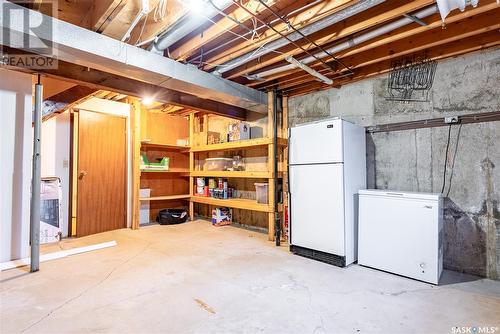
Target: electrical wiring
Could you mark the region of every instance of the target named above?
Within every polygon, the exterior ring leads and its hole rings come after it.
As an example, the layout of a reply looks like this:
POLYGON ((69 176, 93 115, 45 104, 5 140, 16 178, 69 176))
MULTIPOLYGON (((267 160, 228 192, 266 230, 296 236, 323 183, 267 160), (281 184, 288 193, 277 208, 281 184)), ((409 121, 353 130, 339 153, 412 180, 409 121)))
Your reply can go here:
MULTIPOLYGON (((240 4, 237 0, 232 0, 235 4, 239 5, 239 7, 245 11, 250 15, 254 17, 260 22, 265 25, 283 38, 287 40, 292 44, 303 51, 305 53, 311 57, 312 57, 321 63, 322 67, 323 65, 325 69, 328 69, 334 73, 335 73, 335 69, 330 65, 328 64, 322 59, 311 53, 299 44, 293 40, 291 39, 286 35, 277 30, 277 29, 268 23, 259 18, 253 13, 244 6, 240 4)), ((270 9, 271 12, 273 12, 270 8, 262 2, 260 3, 263 3, 266 8, 270 9)), ((295 29, 295 31, 297 31, 298 32, 299 31, 295 29)), ((300 34, 304 36, 302 33, 300 34)))
POLYGON ((157 6, 154 11, 154 21, 157 22, 163 21, 165 19, 167 12, 167 10, 168 0, 160 0, 157 6))
POLYGON ((238 25, 242 27, 251 33, 255 33, 255 31, 249 28, 241 22, 227 14, 221 9, 214 4, 212 0, 208 0, 208 1, 214 9, 216 9, 217 12, 233 22, 238 25))
POLYGON ((447 145, 446 143, 445 157, 444 166, 443 179, 441 191, 442 194, 444 194, 444 191, 446 183, 447 166, 448 158, 449 147, 450 143, 451 131, 452 125, 450 124, 448 128, 447 145))
POLYGON ((446 197, 448 197, 451 190, 452 181, 454 172, 455 163, 458 149, 460 140, 460 138, 462 127, 463 124, 460 124, 458 130, 456 139, 454 155, 453 156, 453 160, 451 168, 449 181, 448 184, 448 189, 446 195, 446 197))
MULTIPOLYGON (((306 10, 311 7, 312 7, 324 0, 316 0, 298 9, 296 9, 285 15, 287 16, 284 17, 289 17, 293 16, 298 13, 306 10)), ((235 39, 230 40, 220 44, 210 50, 209 50, 205 52, 205 57, 209 54, 213 53, 229 45, 238 39, 239 38, 235 38, 235 39)), ((262 25, 254 29, 257 32, 264 28, 266 28, 266 25, 262 25)), ((279 19, 275 19, 271 21, 270 20, 269 24, 274 24, 280 21, 279 19)), ((246 33, 242 35, 244 36, 248 35, 251 33, 249 32, 246 33)), ((192 60, 195 60, 199 59, 198 55, 197 57, 192 60)))
POLYGON ((149 16, 149 12, 148 15, 147 13, 144 19, 143 25, 142 25, 140 33, 137 39, 135 44, 137 44, 140 40, 141 39, 144 32, 145 27, 149 16))
MULTIPOLYGON (((250 59, 257 53, 262 49, 266 47, 264 46, 270 42, 266 42, 251 53, 245 60, 246 62, 246 59, 250 59)), ((202 64, 211 66, 222 67, 227 67, 232 65, 230 65, 218 64, 206 62, 200 62, 197 64, 202 64)), ((273 51, 282 55, 287 55, 285 54, 277 51, 273 51)))
MULTIPOLYGON (((260 50, 265 49, 270 52, 272 52, 283 56, 287 56, 287 54, 280 51, 268 49, 266 49, 266 45, 270 42, 266 42, 261 45, 248 56, 248 60, 249 59, 259 52, 260 50)), ((251 39, 239 34, 224 27, 222 28, 227 32, 245 40, 255 45, 257 43, 251 39)), ((198 65, 203 64, 211 66, 222 66, 220 67, 231 66, 229 65, 219 64, 203 62, 202 60, 202 62, 198 62, 197 61, 198 65)), ((208 17, 204 16, 203 17, 215 25, 217 22, 208 17)), ((201 53, 197 58, 198 59, 202 58, 202 57, 201 53)), ((194 64, 194 61, 188 63, 194 64)))

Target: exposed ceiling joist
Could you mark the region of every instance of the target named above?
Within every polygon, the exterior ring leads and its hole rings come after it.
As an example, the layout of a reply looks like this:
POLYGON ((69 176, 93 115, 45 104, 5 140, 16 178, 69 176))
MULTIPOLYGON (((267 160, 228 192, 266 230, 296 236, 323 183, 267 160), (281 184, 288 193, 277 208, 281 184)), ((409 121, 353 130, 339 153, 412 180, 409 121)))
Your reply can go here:
MULTIPOLYGON (((355 69, 413 54, 417 54, 423 52, 428 49, 438 47, 459 40, 464 40, 489 31, 500 29, 500 23, 498 20, 500 13, 500 9, 496 10, 476 18, 488 25, 478 24, 479 20, 471 20, 467 24, 459 23, 449 24, 446 30, 440 28, 414 36, 365 52, 361 54, 343 59, 351 68, 355 69)), ((307 83, 308 79, 307 76, 286 82, 280 82, 279 89, 288 89, 291 87, 307 83)))
MULTIPOLYGON (((471 38, 465 38, 437 47, 426 50, 426 55, 431 59, 438 60, 461 55, 466 53, 473 52, 487 48, 499 46, 500 40, 498 37, 498 31, 490 31, 471 38)), ((354 76, 350 78, 337 81, 338 86, 372 77, 378 75, 386 73, 390 70, 391 64, 391 60, 386 60, 378 63, 363 67, 356 71, 354 76)), ((283 94, 297 96, 332 87, 317 82, 296 86, 283 92, 283 94)))
MULTIPOLYGON (((425 46, 432 36, 426 34, 431 34, 434 28, 439 33, 446 33, 449 35, 454 35, 447 29, 441 29, 442 25, 442 21, 439 14, 435 14, 425 19, 427 26, 413 25, 403 27, 388 34, 360 44, 334 54, 348 64, 359 55, 364 54, 364 59, 371 59, 376 62, 379 53, 375 51, 369 51, 377 48, 388 49, 394 43, 400 40, 408 39, 407 48, 415 47, 413 41, 414 36, 424 36, 424 41, 420 46, 425 46)), ((498 11, 500 7, 496 5, 496 0, 485 0, 475 8, 470 8, 463 12, 457 12, 447 18, 447 25, 453 31, 453 26, 459 26, 465 33, 471 23, 473 25, 469 27, 475 31, 480 31, 482 27, 487 29, 491 27, 491 21, 487 17, 498 17, 498 11), (493 14, 485 16, 479 14, 493 12, 493 14)), ((279 84, 280 87, 288 87, 290 82, 307 82, 310 77, 297 68, 292 70, 281 72, 266 78, 266 82, 258 82, 250 83, 249 86, 254 86, 259 89, 263 89, 273 87, 279 84)), ((310 65, 317 66, 317 62, 310 65)))
MULTIPOLYGON (((26 32, 22 22, 5 22, 0 16, 0 25, 13 37, 9 40, 1 40, 2 44, 14 49, 22 49, 26 38, 38 41, 52 42, 58 53, 58 60, 78 64, 92 72, 105 73, 120 77, 124 80, 129 79, 164 88, 169 91, 176 92, 178 96, 186 95, 186 101, 196 97, 200 100, 207 101, 211 100, 213 104, 221 103, 221 107, 229 105, 263 114, 267 113, 267 99, 266 94, 239 84, 232 82, 164 57, 121 42, 85 29, 51 18, 45 18, 42 22, 39 33, 35 36, 30 31, 26 32), (51 23, 55 31, 50 30, 51 23)), ((33 20, 39 20, 39 13, 19 7, 27 12, 33 20)), ((6 0, 0 0, 0 5, 4 4, 6 0)))
POLYGON ((67 110, 73 106, 92 96, 98 90, 86 86, 78 85, 70 88, 64 91, 52 96, 48 98, 43 101, 42 110, 42 114, 44 122, 45 121, 67 110))
MULTIPOLYGON (((265 48, 264 51, 272 46, 270 43, 277 41, 281 36, 273 30, 267 28, 263 31, 259 32, 260 36, 258 40, 251 43, 239 41, 236 45, 232 45, 221 54, 208 57, 207 60, 206 70, 212 69, 216 66, 210 64, 225 64, 241 57, 244 59, 250 59, 249 55, 256 50, 260 48, 265 48)), ((298 28, 302 29, 306 26, 311 25, 359 1, 337 0, 327 0, 313 6, 305 11, 297 10, 297 14, 287 16, 291 24, 298 28)), ((288 25, 281 22, 278 22, 272 26, 278 31, 284 34, 289 34, 290 32, 288 25)))
MULTIPOLYGON (((212 41, 219 37, 228 31, 238 27, 238 22, 243 23, 252 18, 252 16, 239 7, 226 17, 221 18, 216 24, 211 26, 204 30, 202 34, 199 34, 193 37, 174 50, 170 51, 170 55, 173 59, 184 60, 191 55, 195 51, 203 46, 203 45, 212 41)), ((265 11, 265 6, 255 2, 247 2, 244 6, 248 8, 258 15, 265 11)), ((269 0, 271 6, 276 2, 273 0, 269 0)), ((210 2, 205 5, 210 6, 210 2)))
POLYGON ((106 28, 114 19, 125 6, 127 4, 127 0, 94 0, 91 13, 90 24, 92 30, 99 32, 103 32, 106 28))
MULTIPOLYGON (((310 35, 309 38, 319 45, 322 45, 336 41, 361 31, 403 16, 403 14, 417 10, 434 3, 434 0, 418 0, 387 10, 387 7, 390 3, 374 7, 372 11, 366 11, 356 16, 333 25, 317 33, 310 35), (375 10, 376 15, 372 15, 375 10)), ((283 56, 276 54, 270 53, 256 60, 251 61, 235 69, 225 73, 224 77, 232 79, 247 73, 251 73, 268 66, 283 60, 283 56)), ((302 50, 289 45, 287 49, 281 51, 289 55, 295 56, 301 54, 302 50)), ((308 49, 313 49, 315 46, 302 39, 301 45, 308 49)))

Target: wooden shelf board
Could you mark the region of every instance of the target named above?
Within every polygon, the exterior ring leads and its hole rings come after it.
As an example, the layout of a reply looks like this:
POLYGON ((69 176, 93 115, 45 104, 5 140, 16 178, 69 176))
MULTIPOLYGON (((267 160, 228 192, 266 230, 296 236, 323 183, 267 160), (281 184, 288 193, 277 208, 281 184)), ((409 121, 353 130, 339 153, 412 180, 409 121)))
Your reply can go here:
POLYGON ((161 196, 147 197, 139 198, 140 201, 152 201, 171 200, 186 199, 190 199, 190 195, 188 194, 186 195, 179 195, 161 196))
POLYGON ((267 204, 260 204, 255 201, 257 200, 241 199, 232 198, 230 199, 216 199, 211 197, 195 196, 191 196, 191 201, 193 202, 212 205, 242 209, 264 212, 273 212, 273 208, 267 204))
MULTIPOLYGON (((229 150, 255 147, 266 146, 272 143, 272 139, 268 138, 259 138, 255 139, 245 140, 208 145, 195 146, 191 147, 190 152, 201 152, 221 150, 229 150)), ((287 146, 287 139, 279 138, 277 143, 281 146, 287 146)))
POLYGON ((146 141, 141 141, 141 146, 148 147, 152 147, 156 148, 172 150, 179 151, 184 151, 189 152, 190 147, 188 146, 181 146, 169 144, 158 143, 146 141))
POLYGON ((266 179, 272 178, 272 173, 265 171, 191 171, 189 176, 196 177, 214 177, 237 178, 268 178, 266 179))
POLYGON ((141 173, 176 173, 187 174, 188 177, 189 175, 189 171, 188 169, 178 168, 172 168, 168 170, 141 170, 141 173))

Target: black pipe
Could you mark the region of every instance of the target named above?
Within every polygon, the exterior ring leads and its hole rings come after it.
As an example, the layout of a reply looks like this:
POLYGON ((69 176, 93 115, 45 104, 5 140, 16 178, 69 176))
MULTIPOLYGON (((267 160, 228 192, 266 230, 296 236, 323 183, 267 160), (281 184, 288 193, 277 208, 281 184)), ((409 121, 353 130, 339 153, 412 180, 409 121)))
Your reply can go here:
POLYGON ((280 216, 278 210, 278 206, 279 192, 278 187, 279 183, 278 174, 278 161, 279 157, 278 146, 278 93, 277 89, 274 89, 273 93, 273 97, 274 121, 273 131, 274 133, 273 137, 274 155, 274 164, 273 162, 274 170, 274 176, 275 176, 273 180, 274 184, 274 204, 275 226, 275 236, 276 246, 280 246, 281 236, 281 225, 280 216))

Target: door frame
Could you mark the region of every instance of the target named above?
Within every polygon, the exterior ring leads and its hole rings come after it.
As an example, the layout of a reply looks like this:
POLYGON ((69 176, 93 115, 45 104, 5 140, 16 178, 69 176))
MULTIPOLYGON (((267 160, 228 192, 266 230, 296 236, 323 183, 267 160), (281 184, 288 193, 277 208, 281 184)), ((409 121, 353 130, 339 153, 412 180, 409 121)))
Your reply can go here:
POLYGON ((78 192, 78 155, 79 141, 78 134, 79 120, 78 113, 80 110, 105 114, 121 117, 126 119, 126 184, 125 183, 126 192, 125 197, 126 201, 125 205, 126 211, 126 227, 129 228, 132 226, 132 156, 131 116, 132 107, 131 104, 96 98, 92 98, 76 106, 70 110, 71 114, 70 158, 70 188, 69 217, 68 236, 73 237, 77 236, 77 229, 78 219, 77 214, 78 192), (101 104, 108 105, 110 108, 102 108, 101 104), (117 108, 118 105, 123 107, 117 108))

